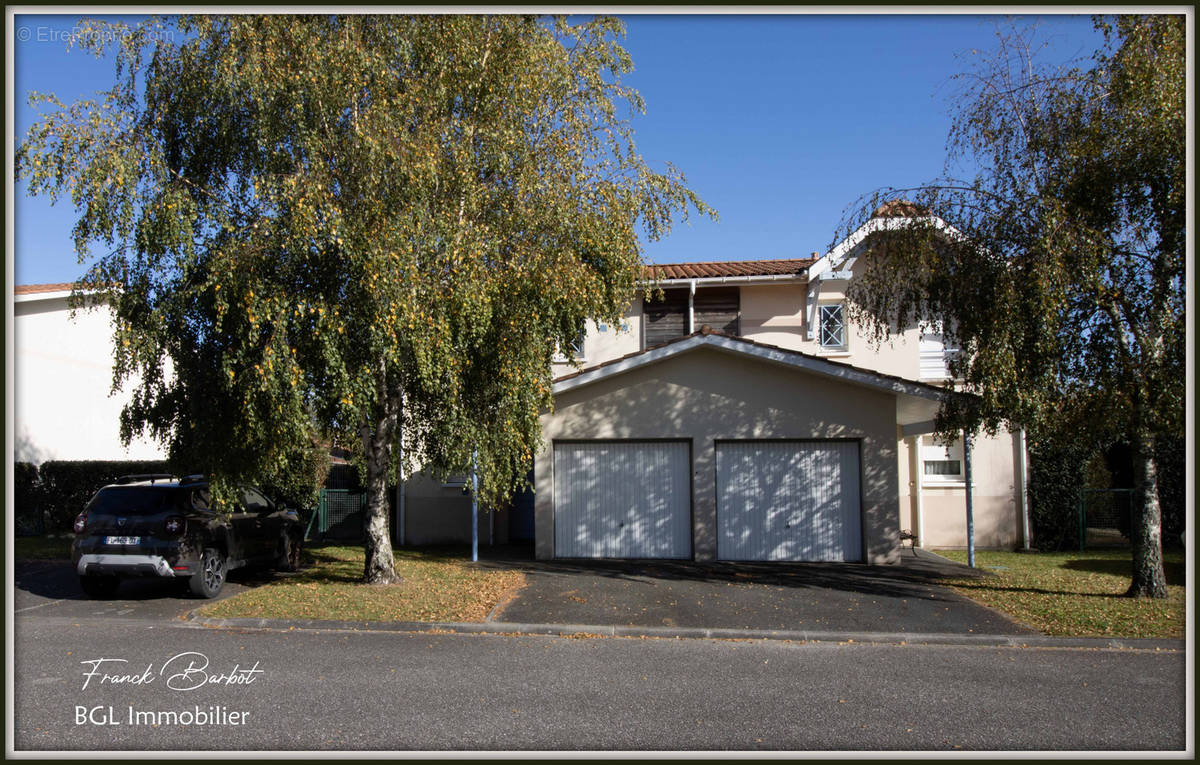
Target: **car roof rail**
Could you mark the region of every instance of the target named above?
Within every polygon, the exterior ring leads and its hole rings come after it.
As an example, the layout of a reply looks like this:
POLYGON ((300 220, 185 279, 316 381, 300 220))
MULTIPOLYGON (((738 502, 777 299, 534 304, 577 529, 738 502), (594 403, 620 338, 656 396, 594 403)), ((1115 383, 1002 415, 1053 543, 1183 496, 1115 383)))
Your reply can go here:
POLYGON ((205 482, 207 478, 202 474, 190 474, 182 477, 180 480, 181 485, 205 482))
POLYGON ((125 484, 145 481, 149 481, 152 485, 156 481, 167 481, 176 480, 173 474, 161 474, 133 474, 121 476, 115 480, 115 484, 125 484))

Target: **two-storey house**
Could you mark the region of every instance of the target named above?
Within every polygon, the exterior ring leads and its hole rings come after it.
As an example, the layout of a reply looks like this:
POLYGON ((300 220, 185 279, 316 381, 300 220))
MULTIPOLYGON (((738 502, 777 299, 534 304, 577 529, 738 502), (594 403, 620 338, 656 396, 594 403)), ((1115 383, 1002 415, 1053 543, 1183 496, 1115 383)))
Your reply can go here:
MULTIPOLYGON (((630 306, 621 325, 591 325, 573 349, 574 361, 555 365, 555 409, 543 415, 544 445, 534 464, 535 493, 493 518, 487 532, 517 539, 533 534, 538 558, 645 558, 889 562, 900 553, 900 531, 911 531, 926 547, 959 547, 967 545, 965 459, 961 439, 945 444, 932 438, 934 420, 947 378, 947 350, 940 335, 908 327, 877 347, 848 319, 846 292, 870 246, 871 233, 906 211, 891 207, 826 254, 799 259, 670 264, 647 268, 648 287, 630 306)), ((972 438, 971 463, 975 545, 1011 549, 1027 537, 1023 441, 1020 433, 972 438)), ((408 529, 420 529, 422 512, 409 495, 408 529)))

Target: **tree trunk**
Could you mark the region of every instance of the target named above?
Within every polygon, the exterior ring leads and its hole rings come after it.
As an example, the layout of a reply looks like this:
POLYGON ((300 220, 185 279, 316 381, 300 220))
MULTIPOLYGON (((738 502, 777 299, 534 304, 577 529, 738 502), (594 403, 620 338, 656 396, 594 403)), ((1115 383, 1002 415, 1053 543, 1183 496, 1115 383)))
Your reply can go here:
POLYGON ((398 413, 389 401, 384 416, 376 426, 373 433, 364 434, 367 464, 367 501, 365 525, 365 553, 364 582, 370 584, 390 584, 402 581, 395 571, 388 519, 389 505, 387 493, 387 480, 390 463, 393 437, 398 413))
POLYGON ((1131 586, 1125 595, 1133 597, 1166 598, 1167 592, 1162 557, 1161 534, 1161 513, 1159 501, 1157 478, 1157 468, 1154 455, 1154 437, 1146 431, 1146 427, 1139 422, 1135 425, 1134 462, 1135 489, 1132 508, 1131 529, 1133 548, 1133 566, 1131 586))

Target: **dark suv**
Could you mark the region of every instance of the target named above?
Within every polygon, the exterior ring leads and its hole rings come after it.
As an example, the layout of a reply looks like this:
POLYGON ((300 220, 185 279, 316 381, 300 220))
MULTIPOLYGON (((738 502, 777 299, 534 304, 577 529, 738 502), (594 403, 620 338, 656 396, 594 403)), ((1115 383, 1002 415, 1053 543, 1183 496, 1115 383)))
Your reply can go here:
POLYGON ((278 507, 254 487, 241 488, 239 505, 224 516, 210 509, 209 483, 201 476, 132 475, 100 489, 75 520, 72 559, 85 594, 93 598, 112 597, 123 577, 160 577, 186 580, 192 593, 203 598, 215 598, 223 588, 228 571, 246 565, 271 565, 283 571, 297 569, 304 532, 296 511, 278 507))

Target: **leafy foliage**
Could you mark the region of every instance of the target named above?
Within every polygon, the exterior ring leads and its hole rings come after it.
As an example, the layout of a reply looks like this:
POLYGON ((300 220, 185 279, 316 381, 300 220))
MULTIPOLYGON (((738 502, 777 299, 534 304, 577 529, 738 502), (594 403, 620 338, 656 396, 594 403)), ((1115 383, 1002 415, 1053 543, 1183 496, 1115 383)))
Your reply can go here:
MULTIPOLYGON (((602 17, 581 24, 519 16, 237 16, 161 17, 118 36, 117 81, 100 99, 63 106, 50 97, 34 99, 59 108, 34 125, 17 153, 17 170, 34 193, 69 194, 81 215, 73 233, 82 260, 94 242, 107 247, 81 283, 115 308, 116 380, 140 380, 122 419, 123 437, 146 433, 167 444, 171 459, 213 474, 215 489, 246 478, 269 484, 316 478, 317 451, 331 443, 353 449, 366 467, 369 501, 366 579, 385 583, 395 577, 386 529, 386 481, 419 465, 444 475, 477 466, 482 501, 496 503, 521 486, 540 438, 539 412, 550 405, 549 363, 589 319, 615 322, 632 296, 640 268, 639 230, 652 240, 667 233, 675 215, 710 211, 673 168, 652 171, 637 154, 622 103, 635 113, 643 102, 619 81, 633 63, 614 39, 622 30, 619 21, 602 17), (161 25, 175 25, 175 35, 154 34, 161 25)), ((92 45, 115 36, 83 35, 92 45)))
POLYGON ((949 341, 964 351, 951 361, 951 370, 977 398, 973 405, 947 407, 940 427, 1012 425, 1054 431, 1053 419, 1074 407, 1083 406, 1091 416, 1079 420, 1090 442, 1102 444, 1124 436, 1137 447, 1139 470, 1134 536, 1138 559, 1131 593, 1164 596, 1153 440, 1181 432, 1184 400, 1185 114, 1185 18, 1179 14, 1096 19, 1107 41, 1089 66, 1046 67, 1036 59, 1029 34, 1001 34, 999 51, 958 80, 963 86, 949 143, 950 163, 969 158, 977 168, 973 179, 947 177, 915 189, 886 189, 863 198, 847 220, 850 231, 872 216, 881 221, 864 274, 851 285, 852 316, 867 323, 882 338, 890 327, 941 321, 949 341))

